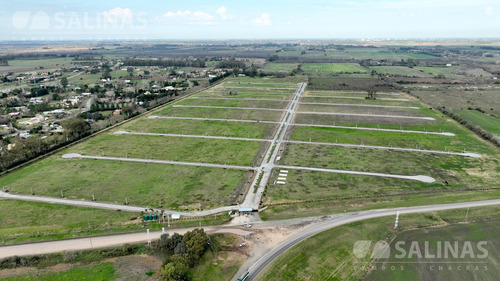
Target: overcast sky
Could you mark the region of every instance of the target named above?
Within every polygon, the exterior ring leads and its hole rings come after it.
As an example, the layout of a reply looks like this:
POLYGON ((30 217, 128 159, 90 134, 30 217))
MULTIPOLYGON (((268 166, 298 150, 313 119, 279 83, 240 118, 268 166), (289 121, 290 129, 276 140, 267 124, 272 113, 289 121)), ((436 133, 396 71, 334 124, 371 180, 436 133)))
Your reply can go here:
POLYGON ((279 1, 269 0, 198 1, 142 0, 138 1, 90 0, 69 1, 55 0, 42 1, 22 0, 11 1, 0 0, 0 40, 68 40, 81 39, 85 40, 132 39, 142 40, 155 39, 224 39, 319 38, 329 39, 344 38, 500 38, 500 0, 493 0, 323 0, 314 1, 296 0, 279 1))

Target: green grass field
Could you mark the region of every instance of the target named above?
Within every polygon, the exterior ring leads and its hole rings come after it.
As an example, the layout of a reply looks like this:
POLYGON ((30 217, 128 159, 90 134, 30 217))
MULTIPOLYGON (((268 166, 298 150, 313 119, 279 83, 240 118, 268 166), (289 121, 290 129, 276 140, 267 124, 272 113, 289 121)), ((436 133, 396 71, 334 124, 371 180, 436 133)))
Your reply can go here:
MULTIPOLYGON (((473 208, 468 211, 468 218, 473 223, 462 225, 457 223, 464 222, 467 210, 463 209, 423 214, 400 215, 398 231, 393 230, 394 217, 379 218, 352 223, 323 232, 296 245, 270 264, 265 272, 259 276, 256 280, 424 280, 492 280, 491 277, 498 275, 498 238, 496 232, 500 225, 497 219, 483 220, 485 218, 496 217, 500 214, 500 210, 498 207, 473 208), (354 243, 360 240, 381 241, 392 241, 422 241, 427 240, 471 241, 486 240, 491 242, 491 252, 487 261, 489 270, 475 273, 471 271, 437 271, 422 270, 425 265, 419 261, 415 264, 391 264, 397 266, 397 270, 381 270, 380 263, 377 271, 373 271, 366 276, 373 260, 368 255, 363 258, 356 257, 353 252, 354 243), (480 232, 483 228, 488 229, 484 232, 480 232), (400 265, 404 265, 402 271, 400 265)), ((447 260, 461 263, 465 267, 469 261, 463 260, 447 260)))
POLYGON ((358 64, 334 63, 304 63, 302 65, 302 69, 306 75, 329 75, 341 73, 366 73, 369 71, 358 64))
POLYGON ((84 281, 107 280, 113 280, 117 277, 115 274, 115 269, 111 263, 101 263, 103 264, 98 264, 83 266, 77 266, 70 269, 69 270, 56 273, 49 273, 35 276, 25 275, 12 277, 8 277, 2 280, 11 281, 57 281, 80 280, 84 281))
POLYGON ((103 134, 71 148, 67 150, 68 152, 81 153, 85 155, 97 156, 101 155, 117 157, 127 157, 132 158, 165 160, 222 164, 227 163, 239 165, 251 166, 260 161, 257 155, 261 147, 266 145, 266 143, 229 140, 191 138, 138 135, 125 135, 103 134))
POLYGON ((91 200, 94 193, 98 201, 124 203, 126 196, 131 205, 148 206, 159 206, 160 199, 164 208, 183 210, 185 206, 189 210, 196 210, 199 201, 205 209, 235 203, 238 199, 247 181, 247 172, 234 170, 154 164, 76 159, 71 160, 63 159, 59 155, 55 155, 4 176, 0 178, 0 185, 5 187, 14 193, 29 194, 31 186, 37 195, 59 197, 62 189, 66 198, 91 200))
POLYGON ((178 134, 206 135, 211 136, 245 137, 250 138, 270 138, 275 127, 276 129, 276 124, 256 123, 225 122, 221 121, 199 120, 165 119, 148 119, 142 118, 133 121, 121 126, 119 130, 126 130, 136 132, 163 133, 178 134))
POLYGON ((467 110, 456 111, 462 118, 474 124, 478 125, 485 130, 489 131, 498 135, 500 135, 500 119, 491 117, 491 116, 482 113, 477 111, 467 110))
POLYGON ((261 68, 265 71, 272 72, 277 72, 282 71, 289 72, 296 68, 298 64, 294 63, 268 63, 263 66, 265 67, 261 68))
POLYGON ((197 99, 192 98, 181 101, 177 104, 182 105, 216 106, 233 107, 239 107, 262 108, 278 108, 276 109, 284 108, 288 105, 288 101, 272 101, 250 100, 241 100, 237 99, 231 100, 224 100, 202 99, 197 99))
POLYGON ((94 235, 109 232, 111 228, 115 228, 115 231, 124 230, 129 230, 137 228, 137 224, 130 224, 130 217, 138 216, 139 214, 107 210, 40 203, 0 199, 0 208, 2 215, 0 218, 0 240, 2 245, 31 242, 49 239, 65 239, 89 235, 94 235))
POLYGON ((283 112, 277 111, 258 110, 236 109, 228 109, 206 108, 185 108, 179 107, 177 108, 167 108, 158 112, 158 115, 181 117, 213 118, 220 119, 237 119, 250 120, 273 121, 278 121, 283 112))
POLYGON ((407 67, 401 66, 374 66, 369 68, 374 69, 377 73, 385 75, 397 76, 418 77, 433 77, 433 75, 425 72, 425 71, 407 67))

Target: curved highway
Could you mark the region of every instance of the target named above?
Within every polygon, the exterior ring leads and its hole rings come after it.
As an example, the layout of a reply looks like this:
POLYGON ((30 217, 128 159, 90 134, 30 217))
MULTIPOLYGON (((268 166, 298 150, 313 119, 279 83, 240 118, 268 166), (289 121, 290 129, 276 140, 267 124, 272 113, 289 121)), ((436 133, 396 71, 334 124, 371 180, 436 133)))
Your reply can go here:
POLYGON ((500 199, 492 200, 470 202, 446 204, 409 207, 404 208, 382 209, 358 212, 345 214, 322 223, 320 223, 297 234, 291 237, 272 250, 268 252, 252 265, 244 265, 233 279, 236 280, 248 272, 248 276, 245 280, 247 281, 255 279, 271 262, 283 253, 295 245, 312 236, 326 230, 350 223, 363 220, 394 215, 395 217, 397 210, 401 214, 417 213, 439 211, 464 208, 496 205, 500 205, 500 199))

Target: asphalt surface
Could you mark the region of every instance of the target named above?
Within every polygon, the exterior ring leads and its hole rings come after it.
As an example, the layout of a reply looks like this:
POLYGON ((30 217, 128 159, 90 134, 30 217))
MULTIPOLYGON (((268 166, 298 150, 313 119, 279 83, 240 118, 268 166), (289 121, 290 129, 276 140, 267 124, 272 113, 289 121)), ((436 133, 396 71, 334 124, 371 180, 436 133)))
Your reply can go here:
MULTIPOLYGON (((41 196, 23 195, 8 193, 0 191, 0 198, 25 201, 40 202, 45 203, 66 205, 92 208, 131 212, 138 213, 152 209, 147 206, 142 207, 140 206, 124 205, 109 203, 103 203, 94 201, 74 200, 70 199, 49 197, 41 196)), ((169 210, 161 210, 153 208, 153 212, 159 213, 162 211, 166 214, 180 214, 181 216, 194 217, 212 215, 229 211, 238 210, 240 206, 238 204, 233 206, 228 206, 197 212, 184 212, 169 210)))
POLYGON ((257 170, 257 168, 248 166, 217 164, 204 163, 190 162, 179 161, 161 160, 148 159, 128 158, 113 157, 101 156, 91 156, 83 155, 76 153, 69 153, 61 156, 66 159, 79 158, 101 160, 122 161, 147 163, 164 164, 181 165, 188 166, 205 167, 216 168, 231 169, 252 171, 257 170))
POLYGON ((409 180, 414 180, 423 182, 427 183, 431 183, 435 182, 435 179, 431 177, 422 175, 409 176, 405 175, 387 174, 382 173, 364 172, 357 171, 341 170, 324 168, 304 167, 297 166, 279 165, 275 165, 275 168, 286 169, 302 170, 333 173, 343 174, 360 175, 369 176, 382 177, 402 179, 409 180))
MULTIPOLYGON (((45 242, 8 246, 0 247, 0 259, 15 256, 23 256, 47 254, 68 251, 85 250, 89 249, 110 247, 136 243, 146 243, 150 241, 158 240, 163 232, 161 231, 151 231, 147 236, 147 230, 142 231, 144 232, 126 234, 73 239, 45 242)), ((211 226, 202 228, 208 233, 218 233, 222 232, 227 233, 232 233, 244 236, 249 234, 252 232, 233 226, 211 226)), ((183 234, 194 229, 195 228, 185 228, 183 229, 167 230, 163 233, 167 233, 171 235, 175 233, 183 234)))
POLYGON ((459 203, 435 205, 388 209, 381 209, 344 214, 344 215, 313 226, 289 238, 280 244, 279 246, 268 252, 252 265, 244 265, 233 279, 235 280, 247 272, 249 272, 249 276, 246 280, 250 281, 254 279, 274 260, 293 246, 310 237, 326 230, 350 223, 363 220, 387 216, 395 216, 397 211, 399 211, 400 217, 405 214, 430 212, 447 210, 474 207, 478 207, 496 205, 500 205, 500 200, 489 200, 485 201, 482 201, 459 203))
POLYGON ((258 209, 264 192, 272 171, 275 166, 275 162, 282 142, 284 139, 297 108, 301 97, 306 87, 307 83, 302 83, 296 91, 283 116, 275 134, 271 144, 263 159, 261 166, 259 167, 259 171, 262 172, 262 177, 256 176, 251 185, 250 191, 248 192, 242 205, 246 208, 258 209), (253 186, 257 186, 256 192, 251 192, 253 186))
POLYGON ((155 136, 180 137, 187 138, 191 138, 212 139, 228 140, 247 141, 268 142, 272 140, 264 139, 247 138, 237 137, 231 137, 217 136, 197 135, 175 134, 153 133, 138 132, 122 131, 117 131, 113 134, 120 135, 134 135, 155 136))

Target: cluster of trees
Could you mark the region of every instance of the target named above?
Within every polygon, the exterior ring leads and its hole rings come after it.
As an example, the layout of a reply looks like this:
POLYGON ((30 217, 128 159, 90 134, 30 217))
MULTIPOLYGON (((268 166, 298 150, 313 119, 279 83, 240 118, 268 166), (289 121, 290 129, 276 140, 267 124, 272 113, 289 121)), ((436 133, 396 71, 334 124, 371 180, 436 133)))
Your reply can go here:
POLYGON ((441 111, 441 112, 455 120, 469 129, 484 139, 491 142, 497 146, 500 147, 500 136, 497 135, 491 132, 485 130, 479 126, 468 121, 463 118, 459 115, 449 110, 444 107, 437 107, 437 109, 441 111))
POLYGON ((231 58, 232 59, 227 59, 219 62, 218 64, 217 62, 216 68, 231 69, 236 69, 234 68, 240 69, 244 69, 246 66, 246 64, 242 61, 231 58))
POLYGON ((182 59, 160 59, 156 60, 134 59, 127 59, 123 61, 124 65, 131 66, 150 66, 173 67, 206 67, 206 59, 198 59, 194 60, 182 59))
POLYGON ((29 160, 44 154, 50 151, 75 140, 82 138, 90 133, 90 125, 81 118, 70 118, 60 122, 64 129, 63 135, 59 138, 55 137, 44 140, 37 136, 24 139, 16 138, 10 141, 5 140, 0 143, 0 170, 4 170, 23 163, 29 160), (8 144, 15 144, 9 151, 7 148, 8 144))
POLYGON ((175 233, 170 238, 168 234, 163 234, 157 244, 157 249, 168 255, 161 269, 161 275, 163 280, 171 281, 188 280, 187 274, 189 269, 196 266, 208 248, 209 244, 209 238, 203 229, 195 229, 192 231, 188 232, 183 236, 179 234, 175 233))

